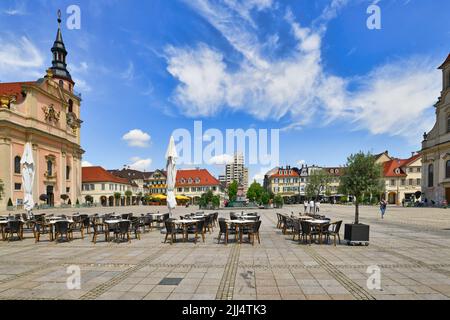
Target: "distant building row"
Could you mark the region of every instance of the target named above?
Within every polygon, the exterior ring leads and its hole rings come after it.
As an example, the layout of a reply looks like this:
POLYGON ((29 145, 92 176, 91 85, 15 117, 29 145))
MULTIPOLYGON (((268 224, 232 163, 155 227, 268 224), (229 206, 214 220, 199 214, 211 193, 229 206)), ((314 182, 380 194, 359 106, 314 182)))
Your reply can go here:
MULTIPOLYGON (((167 191, 167 178, 165 170, 157 170, 153 172, 144 172, 128 169, 108 171, 101 167, 83 167, 82 172, 82 192, 83 198, 88 195, 93 197, 93 202, 106 206, 121 205, 125 204, 126 198, 125 191, 132 191, 131 204, 137 204, 141 196, 148 195, 165 195, 167 191), (115 197, 115 193, 120 193, 119 204, 115 197)), ((219 181, 205 169, 195 169, 191 170, 178 170, 176 180, 176 195, 190 198, 190 203, 196 203, 204 192, 211 191, 215 194, 222 195, 222 190, 219 181)))
MULTIPOLYGON (((387 151, 380 154, 376 155, 376 162, 382 165, 383 169, 383 176, 386 186, 385 199, 392 204, 401 204, 403 200, 408 201, 412 200, 417 191, 421 191, 422 167, 421 158, 420 154, 413 154, 409 159, 402 159, 392 158, 387 151)), ((339 194, 338 189, 341 177, 345 171, 345 167, 323 167, 303 165, 301 168, 286 166, 288 167, 277 167, 266 173, 264 180, 264 186, 267 191, 289 198, 293 198, 295 202, 303 201, 306 197, 306 187, 308 183, 310 175, 316 170, 324 170, 332 177, 328 189, 330 197, 336 197, 347 196, 339 194)))

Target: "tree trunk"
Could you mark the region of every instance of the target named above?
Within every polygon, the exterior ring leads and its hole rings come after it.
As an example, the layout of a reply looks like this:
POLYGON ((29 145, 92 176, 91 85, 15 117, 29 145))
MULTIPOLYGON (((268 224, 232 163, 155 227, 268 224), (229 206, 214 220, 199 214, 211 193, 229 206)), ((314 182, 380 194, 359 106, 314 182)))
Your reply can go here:
POLYGON ((355 224, 359 224, 359 204, 357 199, 356 198, 355 205, 355 224))

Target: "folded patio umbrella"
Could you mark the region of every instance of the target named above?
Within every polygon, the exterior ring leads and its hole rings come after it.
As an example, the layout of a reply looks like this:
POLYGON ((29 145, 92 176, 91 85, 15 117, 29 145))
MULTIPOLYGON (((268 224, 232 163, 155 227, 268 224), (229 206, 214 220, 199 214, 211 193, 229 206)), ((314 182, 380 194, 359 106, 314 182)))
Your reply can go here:
POLYGON ((24 194, 24 208, 28 213, 29 216, 34 206, 33 192, 33 188, 35 173, 35 166, 32 152, 32 148, 31 143, 27 142, 25 146, 23 155, 21 159, 22 173, 22 178, 24 194))
POLYGON ((177 171, 176 166, 176 160, 178 157, 174 140, 173 136, 171 136, 168 148, 166 153, 167 165, 167 204, 169 211, 170 215, 172 214, 172 210, 175 209, 177 204, 175 196, 175 188, 177 171))

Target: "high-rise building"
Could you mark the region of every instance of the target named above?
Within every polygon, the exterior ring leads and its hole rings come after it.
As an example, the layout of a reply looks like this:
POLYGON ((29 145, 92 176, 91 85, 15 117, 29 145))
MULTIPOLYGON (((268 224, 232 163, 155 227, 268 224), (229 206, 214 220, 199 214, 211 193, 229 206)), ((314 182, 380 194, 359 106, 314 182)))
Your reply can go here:
POLYGON ((233 163, 226 165, 225 172, 225 180, 227 185, 231 184, 233 181, 237 181, 241 185, 243 186, 246 192, 248 188, 248 168, 245 167, 244 155, 242 153, 238 153, 234 155, 233 163))

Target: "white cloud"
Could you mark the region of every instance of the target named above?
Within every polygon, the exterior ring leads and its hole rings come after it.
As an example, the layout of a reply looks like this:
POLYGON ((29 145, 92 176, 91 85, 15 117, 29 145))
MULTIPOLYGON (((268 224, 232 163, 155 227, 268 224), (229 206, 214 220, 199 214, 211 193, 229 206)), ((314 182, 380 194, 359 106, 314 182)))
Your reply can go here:
POLYGON ((298 162, 297 160, 297 165, 300 167, 304 165, 306 165, 306 161, 304 160, 299 160, 298 162))
POLYGON ((126 81, 129 82, 131 82, 135 77, 135 70, 133 62, 130 61, 128 65, 128 68, 121 74, 121 78, 126 81))
POLYGON ((263 167, 259 169, 259 170, 253 177, 249 182, 250 183, 252 183, 254 181, 259 182, 257 183, 263 184, 266 173, 271 169, 267 167, 263 167))
POLYGON ((82 160, 82 167, 90 167, 94 166, 93 164, 88 161, 84 160, 83 162, 82 160))
POLYGON ((42 54, 36 46, 26 37, 17 38, 12 35, 6 36, 0 36, 0 81, 4 82, 11 81, 18 81, 18 79, 25 81, 36 80, 44 75, 43 73, 45 60, 42 54))
POLYGON ((218 155, 211 158, 207 161, 209 165, 221 165, 232 164, 234 160, 234 157, 230 155, 226 154, 222 154, 224 155, 218 155))
POLYGON ((126 133, 122 138, 123 140, 127 142, 129 146, 134 147, 139 147, 144 148, 149 146, 151 138, 149 134, 146 133, 139 129, 134 129, 126 133))
POLYGON ((322 58, 322 43, 328 22, 337 16, 339 10, 347 4, 348 0, 332 0, 319 17, 308 27, 300 24, 288 8, 283 18, 290 28, 296 46, 281 57, 266 57, 263 52, 274 40, 263 43, 258 37, 257 26, 252 25, 253 20, 246 18, 247 13, 251 19, 252 10, 274 6, 270 0, 260 7, 250 5, 247 9, 234 0, 217 1, 195 0, 188 2, 197 12, 216 28, 236 51, 243 56, 237 67, 230 68, 222 52, 204 43, 193 47, 180 47, 168 46, 165 50, 169 73, 180 82, 174 93, 173 100, 184 114, 193 117, 218 115, 224 108, 245 112, 260 120, 290 120, 283 130, 300 129, 315 119, 324 124, 337 120, 352 121, 355 128, 367 130, 373 134, 405 135, 411 139, 418 138, 431 123, 422 120, 424 113, 431 106, 438 95, 440 86, 439 73, 434 69, 438 62, 422 57, 402 59, 385 63, 367 74, 352 79, 330 74, 324 69, 322 58))
POLYGON ((3 10, 3 13, 10 16, 22 16, 27 14, 27 12, 25 2, 21 1, 15 4, 17 5, 8 9, 3 10))
POLYGON ((152 163, 152 159, 148 158, 149 159, 142 159, 138 157, 134 157, 130 160, 133 162, 129 165, 130 169, 141 171, 149 171, 150 168, 152 163))

